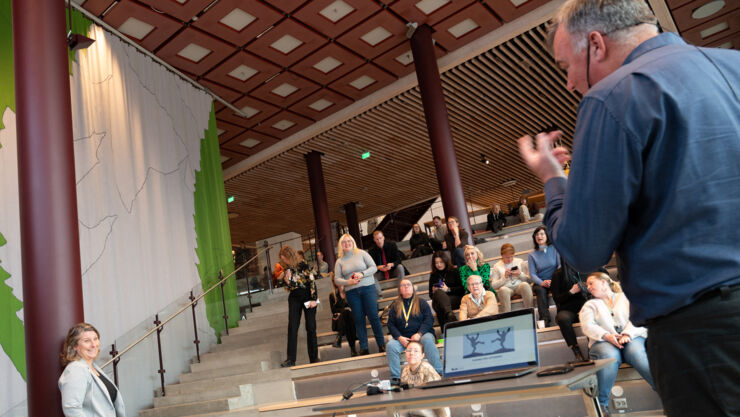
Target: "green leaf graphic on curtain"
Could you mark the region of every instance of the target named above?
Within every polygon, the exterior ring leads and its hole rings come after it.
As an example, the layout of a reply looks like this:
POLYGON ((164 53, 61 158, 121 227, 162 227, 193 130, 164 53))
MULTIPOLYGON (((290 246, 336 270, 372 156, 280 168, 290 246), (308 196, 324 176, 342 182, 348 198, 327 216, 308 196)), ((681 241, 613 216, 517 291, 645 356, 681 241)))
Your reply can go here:
MULTIPOLYGON (((10 274, 2 268, 0 259, 0 345, 13 363, 25 381, 26 378, 25 344, 24 339, 24 327, 22 322, 16 314, 22 307, 22 302, 14 296, 11 289, 4 281, 10 278, 10 274)), ((8 243, 0 232, 0 247, 8 243)))
MULTIPOLYGON (((2 259, 0 259, 0 346, 10 359, 21 376, 26 379, 24 328, 23 323, 16 314, 23 306, 22 302, 16 298, 11 289, 5 282, 11 276, 2 266, 2 259)), ((11 0, 0 0, 0 129, 5 129, 1 119, 7 108, 15 112, 12 36, 11 0)), ((5 237, 0 233, 0 247, 7 244, 5 237)))
MULTIPOLYGON (((219 280, 219 270, 223 270, 224 277, 233 272, 234 268, 224 186, 215 115, 215 110, 212 105, 208 127, 201 142, 201 170, 196 172, 196 180, 194 196, 196 241, 197 245, 196 252, 200 263, 197 266, 203 289, 208 289, 219 280)), ((223 311, 220 288, 205 296, 207 317, 211 326, 219 338, 224 328, 223 311)), ((239 319, 239 309, 235 278, 230 278, 224 288, 229 327, 234 327, 239 319)))

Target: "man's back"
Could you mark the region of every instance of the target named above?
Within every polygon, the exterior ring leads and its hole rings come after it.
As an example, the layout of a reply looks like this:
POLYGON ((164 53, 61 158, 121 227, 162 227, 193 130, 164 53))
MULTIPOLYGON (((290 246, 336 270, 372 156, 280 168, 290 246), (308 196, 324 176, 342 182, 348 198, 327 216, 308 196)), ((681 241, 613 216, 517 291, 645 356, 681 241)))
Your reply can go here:
POLYGON ((584 98, 579 109, 573 158, 564 210, 554 230, 556 248, 580 270, 591 270, 604 263, 616 247, 625 291, 632 302, 633 318, 637 322, 666 314, 691 303, 705 290, 740 282, 740 218, 737 214, 740 198, 740 52, 699 48, 686 45, 675 35, 664 34, 644 42, 633 51, 624 65, 594 86, 584 98), (587 256, 575 248, 589 246, 587 256))

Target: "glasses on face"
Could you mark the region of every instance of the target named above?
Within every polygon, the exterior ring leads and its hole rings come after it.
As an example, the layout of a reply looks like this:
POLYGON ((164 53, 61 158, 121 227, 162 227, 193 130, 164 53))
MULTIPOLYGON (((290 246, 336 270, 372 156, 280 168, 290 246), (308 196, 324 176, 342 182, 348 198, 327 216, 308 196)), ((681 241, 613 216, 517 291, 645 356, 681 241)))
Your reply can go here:
POLYGON ((482 285, 482 282, 478 282, 474 281, 472 282, 468 282, 468 285, 471 286, 475 287, 478 286, 482 285))

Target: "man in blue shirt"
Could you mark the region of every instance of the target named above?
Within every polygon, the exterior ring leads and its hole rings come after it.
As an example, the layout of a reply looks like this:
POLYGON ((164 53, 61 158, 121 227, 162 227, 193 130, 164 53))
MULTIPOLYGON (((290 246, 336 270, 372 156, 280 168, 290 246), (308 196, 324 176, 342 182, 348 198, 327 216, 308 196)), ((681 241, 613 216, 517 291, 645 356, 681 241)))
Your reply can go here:
POLYGON ((579 271, 590 271, 603 264, 616 251, 622 285, 631 303, 631 321, 649 327, 648 348, 651 371, 667 415, 740 415, 740 221, 740 52, 691 47, 673 33, 658 34, 654 17, 643 0, 567 0, 556 17, 553 45, 556 62, 567 71, 567 88, 584 94, 578 110, 571 170, 567 180, 560 166, 568 157, 566 149, 551 147, 561 132, 539 133, 536 151, 529 136, 519 139, 521 156, 545 185, 547 211, 544 219, 558 252, 579 271))

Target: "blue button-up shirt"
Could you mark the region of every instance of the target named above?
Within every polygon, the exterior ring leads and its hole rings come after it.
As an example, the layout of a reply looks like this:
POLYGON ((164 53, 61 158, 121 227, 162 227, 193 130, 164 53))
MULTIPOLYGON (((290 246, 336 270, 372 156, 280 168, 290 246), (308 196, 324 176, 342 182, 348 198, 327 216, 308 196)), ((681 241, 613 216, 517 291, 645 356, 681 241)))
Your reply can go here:
POLYGON ((740 51, 698 48, 688 45, 676 35, 667 33, 649 39, 633 50, 621 67, 592 87, 580 103, 573 147, 573 161, 568 179, 555 177, 545 184, 547 210, 544 221, 560 254, 579 271, 591 271, 606 263, 616 249, 622 286, 631 302, 631 320, 636 323, 664 315, 692 303, 702 294, 720 286, 740 283, 740 51))

